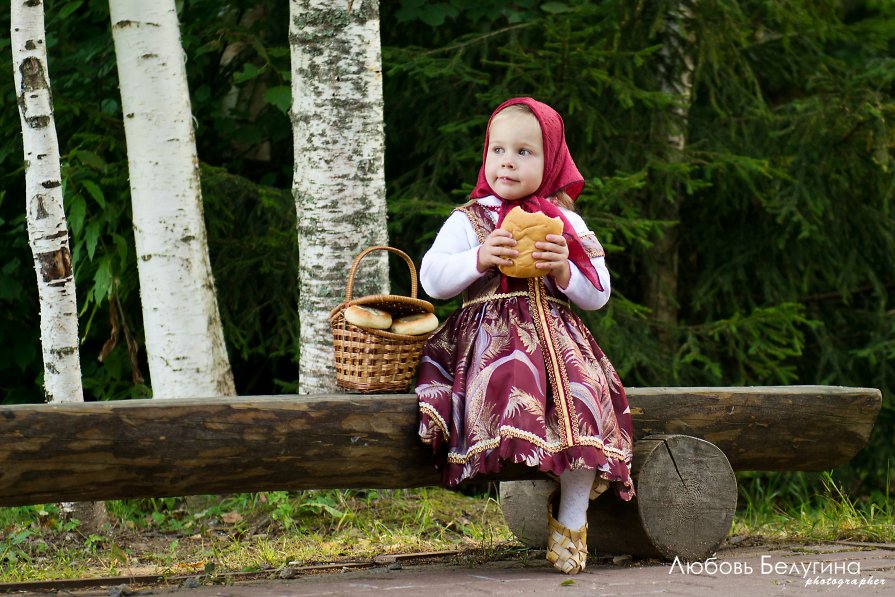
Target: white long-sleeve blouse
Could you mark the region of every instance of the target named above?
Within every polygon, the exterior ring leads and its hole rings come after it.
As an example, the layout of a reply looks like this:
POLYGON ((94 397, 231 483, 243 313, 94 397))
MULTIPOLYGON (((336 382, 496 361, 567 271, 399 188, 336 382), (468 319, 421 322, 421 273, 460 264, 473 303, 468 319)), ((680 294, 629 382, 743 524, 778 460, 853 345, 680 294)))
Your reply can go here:
MULTIPOLYGON (((473 227, 467 216, 456 210, 444 223, 432 246, 423 258, 420 271, 420 283, 428 295, 437 299, 447 299, 456 296, 484 274, 477 269, 478 251, 480 244, 473 227)), ((602 292, 597 290, 570 260, 571 275, 568 287, 559 289, 576 305, 583 310, 595 310, 605 306, 610 296, 610 276, 605 263, 605 257, 601 255, 591 258, 603 288, 602 292)), ((560 208, 579 236, 594 235, 588 229, 583 219, 573 211, 560 208)), ((481 204, 487 206, 500 206, 500 199, 490 196, 477 200, 481 204)), ((489 211, 489 215, 496 224, 497 214, 489 211)), ((548 276, 545 282, 553 286, 553 280, 548 276)))

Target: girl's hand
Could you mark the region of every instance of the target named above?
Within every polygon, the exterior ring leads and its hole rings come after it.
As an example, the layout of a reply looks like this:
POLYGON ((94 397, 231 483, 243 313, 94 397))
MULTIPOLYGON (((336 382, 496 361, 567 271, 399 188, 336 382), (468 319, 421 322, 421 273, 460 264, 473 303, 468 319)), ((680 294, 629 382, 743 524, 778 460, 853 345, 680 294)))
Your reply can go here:
POLYGON ((534 265, 539 269, 546 269, 560 288, 565 290, 570 282, 571 274, 568 258, 569 252, 566 240, 562 235, 548 234, 545 242, 535 242, 535 248, 539 250, 531 255, 538 262, 534 265))
POLYGON ((512 265, 512 258, 518 257, 518 251, 512 248, 517 244, 509 231, 501 229, 494 229, 479 248, 477 266, 479 272, 483 273, 491 267, 501 265, 507 266, 512 265))

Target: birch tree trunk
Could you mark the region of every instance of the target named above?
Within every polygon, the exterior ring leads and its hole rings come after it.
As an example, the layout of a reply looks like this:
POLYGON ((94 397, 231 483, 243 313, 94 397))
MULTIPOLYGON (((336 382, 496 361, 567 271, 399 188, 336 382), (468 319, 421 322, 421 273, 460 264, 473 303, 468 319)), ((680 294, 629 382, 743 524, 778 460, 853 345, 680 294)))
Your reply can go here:
MULTIPOLYGON (((40 308, 41 341, 44 366, 44 392, 49 403, 84 402, 79 355, 78 318, 75 284, 69 242, 69 234, 63 205, 61 168, 46 50, 43 3, 30 0, 12 0, 10 17, 14 76, 23 137, 26 185, 26 220, 36 273, 40 308)), ((99 533, 109 521, 104 502, 64 502, 58 505, 64 517, 81 521, 80 528, 85 534, 99 533)))
MULTIPOLYGON (((659 141, 664 144, 667 162, 676 162, 683 159, 686 145, 689 110, 692 100, 696 40, 693 31, 694 7, 697 0, 679 0, 671 4, 666 15, 658 73, 662 91, 675 99, 658 126, 659 141)), ((656 242, 652 249, 652 260, 655 268, 646 279, 645 301, 660 326, 658 336, 662 345, 671 350, 673 339, 671 333, 678 321, 678 269, 680 208, 684 198, 679 185, 674 184, 671 196, 661 194, 665 185, 656 185, 659 196, 653 198, 654 218, 674 222, 656 242)))
POLYGON ((44 366, 44 391, 48 402, 83 402, 79 354, 76 294, 69 244, 69 235, 63 206, 60 159, 47 61, 43 3, 25 0, 11 0, 11 37, 14 76, 23 135, 26 185, 26 208, 29 239, 36 271, 40 308, 41 341, 44 366))
MULTIPOLYGON (((354 257, 367 246, 387 244, 384 168, 384 135, 378 3, 370 0, 290 0, 290 41, 293 73, 291 117, 294 135, 294 169, 293 192, 296 204, 299 251, 299 296, 300 342, 299 393, 308 394, 335 391, 332 338, 327 315, 344 298, 347 274, 354 257)), ((356 278, 355 296, 388 292, 388 264, 385 252, 375 252, 365 259, 356 278)))
POLYGON ((177 15, 174 0, 110 0, 110 14, 118 67, 128 153, 134 228, 149 369, 154 397, 196 397, 235 394, 208 254, 192 116, 177 15))

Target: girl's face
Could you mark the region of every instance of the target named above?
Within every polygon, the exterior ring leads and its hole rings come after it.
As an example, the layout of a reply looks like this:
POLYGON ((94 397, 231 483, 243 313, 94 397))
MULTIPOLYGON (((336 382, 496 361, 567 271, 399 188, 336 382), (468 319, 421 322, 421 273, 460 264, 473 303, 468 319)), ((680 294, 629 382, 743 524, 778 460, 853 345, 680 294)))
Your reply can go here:
POLYGON ((532 113, 516 113, 505 115, 501 113, 492 119, 484 168, 487 181, 495 193, 506 200, 515 201, 533 194, 541 185, 544 167, 544 157, 542 135, 539 123, 532 113))

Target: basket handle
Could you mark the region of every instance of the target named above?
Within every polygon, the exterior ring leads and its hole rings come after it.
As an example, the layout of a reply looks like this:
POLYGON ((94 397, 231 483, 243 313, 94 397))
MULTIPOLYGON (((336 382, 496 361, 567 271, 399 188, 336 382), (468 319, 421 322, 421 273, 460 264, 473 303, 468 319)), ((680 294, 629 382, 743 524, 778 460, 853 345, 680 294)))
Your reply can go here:
POLYGON ((345 299, 346 303, 351 301, 355 274, 360 262, 365 256, 374 251, 382 250, 391 252, 400 256, 407 263, 411 277, 411 298, 417 298, 417 273, 413 262, 409 256, 401 250, 387 246, 373 246, 362 251, 355 259, 351 267, 346 285, 346 290, 345 299))

